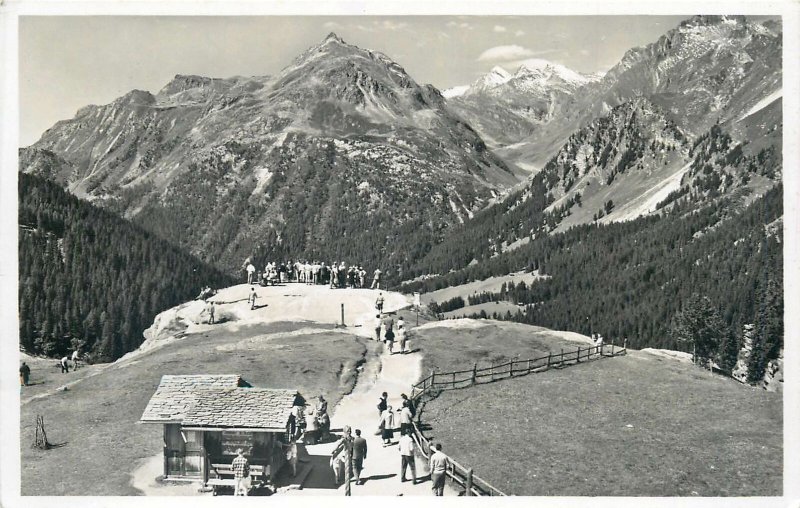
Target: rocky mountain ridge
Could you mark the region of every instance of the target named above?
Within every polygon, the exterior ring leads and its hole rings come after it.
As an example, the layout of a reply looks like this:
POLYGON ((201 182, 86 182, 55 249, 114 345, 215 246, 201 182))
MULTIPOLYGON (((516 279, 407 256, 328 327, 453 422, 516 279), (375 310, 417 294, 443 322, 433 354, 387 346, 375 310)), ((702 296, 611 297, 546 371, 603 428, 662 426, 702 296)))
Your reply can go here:
POLYGON ((383 54, 351 46, 332 33, 319 44, 308 49, 276 76, 219 79, 178 75, 156 94, 135 90, 109 104, 82 108, 74 119, 59 122, 31 147, 21 150, 21 170, 54 179, 75 193, 112 208, 205 258, 230 263, 251 254, 257 246, 268 244, 266 255, 352 255, 370 243, 376 258, 390 256, 388 243, 419 235, 420 244, 433 241, 447 225, 461 222, 483 207, 498 191, 519 181, 503 162, 488 151, 478 133, 447 110, 442 96, 433 86, 418 86, 402 67, 383 54), (382 230, 381 241, 353 241, 363 238, 382 230))

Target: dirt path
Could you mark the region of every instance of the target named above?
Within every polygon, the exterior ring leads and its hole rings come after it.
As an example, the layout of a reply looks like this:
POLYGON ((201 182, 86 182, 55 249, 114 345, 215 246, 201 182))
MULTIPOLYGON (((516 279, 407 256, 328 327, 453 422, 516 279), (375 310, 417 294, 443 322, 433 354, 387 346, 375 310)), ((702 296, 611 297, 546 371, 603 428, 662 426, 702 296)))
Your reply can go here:
MULTIPOLYGON (((354 429, 360 429, 368 444, 368 452, 362 473, 363 485, 352 485, 352 496, 373 495, 401 495, 432 496, 428 467, 424 460, 417 459, 417 478, 426 480, 416 485, 410 481, 400 482, 400 455, 396 444, 400 432, 395 432, 394 445, 383 447, 381 436, 374 435, 378 425, 377 403, 382 391, 389 393, 389 404, 395 409, 401 407, 400 393, 410 393, 411 384, 420 377, 422 356, 419 352, 403 355, 391 355, 385 350, 378 356, 379 362, 369 362, 360 376, 354 392, 345 396, 336 408, 332 418, 332 428, 339 429, 348 424, 354 429)), ((315 467, 302 490, 289 491, 288 495, 344 495, 344 485, 334 490, 332 470, 326 466, 335 442, 306 446, 309 456, 305 459, 315 467)), ((456 491, 447 484, 446 495, 456 495, 456 491)), ((376 347, 384 347, 376 343, 376 347)))

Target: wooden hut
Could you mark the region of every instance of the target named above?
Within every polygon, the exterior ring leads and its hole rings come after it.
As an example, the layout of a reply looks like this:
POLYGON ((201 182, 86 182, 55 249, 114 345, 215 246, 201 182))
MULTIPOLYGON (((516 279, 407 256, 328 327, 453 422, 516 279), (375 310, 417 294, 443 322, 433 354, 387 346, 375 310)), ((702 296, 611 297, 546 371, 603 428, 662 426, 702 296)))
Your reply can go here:
POLYGON ((278 471, 285 461, 283 446, 287 441, 287 428, 296 390, 254 388, 237 375, 164 375, 156 391, 150 400, 141 418, 142 423, 162 424, 164 428, 164 478, 171 480, 198 481, 208 484, 208 480, 230 472, 229 468, 238 448, 242 448, 251 466, 251 471, 256 471, 266 479, 278 471))

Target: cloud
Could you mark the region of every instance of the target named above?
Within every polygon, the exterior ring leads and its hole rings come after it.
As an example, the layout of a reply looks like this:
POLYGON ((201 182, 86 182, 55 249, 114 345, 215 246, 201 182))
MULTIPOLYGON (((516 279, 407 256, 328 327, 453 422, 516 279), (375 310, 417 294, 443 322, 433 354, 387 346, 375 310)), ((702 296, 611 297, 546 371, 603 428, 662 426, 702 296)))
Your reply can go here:
POLYGON ((520 60, 543 54, 551 53, 555 51, 551 49, 535 51, 518 45, 505 45, 494 47, 486 50, 478 57, 477 61, 511 61, 520 60))
POLYGON ((507 31, 506 27, 499 25, 495 25, 493 29, 494 32, 502 33, 507 31))
POLYGON ((385 20, 381 21, 377 21, 373 23, 376 27, 382 30, 396 31, 401 30, 408 28, 408 23, 404 22, 397 22, 389 20, 385 20))

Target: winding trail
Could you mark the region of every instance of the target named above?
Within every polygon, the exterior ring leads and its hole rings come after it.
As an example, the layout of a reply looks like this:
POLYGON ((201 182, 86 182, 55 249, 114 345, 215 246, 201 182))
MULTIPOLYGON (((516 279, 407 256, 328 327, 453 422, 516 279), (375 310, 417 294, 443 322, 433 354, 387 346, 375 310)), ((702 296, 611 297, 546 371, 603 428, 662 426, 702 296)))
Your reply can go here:
MULTIPOLYGON (((331 424, 333 429, 339 429, 348 424, 354 429, 360 429, 368 444, 368 451, 361 477, 366 482, 362 485, 352 484, 352 495, 396 495, 433 496, 427 462, 418 457, 416 461, 418 480, 425 480, 417 485, 411 484, 409 471, 406 482, 400 482, 400 454, 396 443, 400 432, 395 432, 394 444, 384 448, 381 437, 375 435, 378 425, 377 403, 383 391, 389 393, 389 403, 395 410, 402 406, 401 393, 409 394, 411 386, 420 377, 422 356, 419 352, 390 355, 383 345, 375 342, 373 346, 383 349, 376 361, 368 361, 360 375, 355 388, 351 394, 345 396, 335 408, 331 424)), ((333 473, 327 464, 335 442, 306 446, 307 456, 301 455, 301 459, 313 464, 314 468, 306 481, 302 490, 288 490, 287 495, 344 495, 344 484, 335 490, 333 473)), ((446 482, 445 495, 457 495, 456 491, 446 482)))

